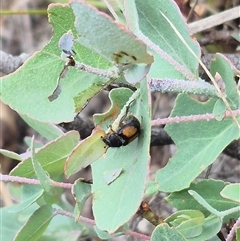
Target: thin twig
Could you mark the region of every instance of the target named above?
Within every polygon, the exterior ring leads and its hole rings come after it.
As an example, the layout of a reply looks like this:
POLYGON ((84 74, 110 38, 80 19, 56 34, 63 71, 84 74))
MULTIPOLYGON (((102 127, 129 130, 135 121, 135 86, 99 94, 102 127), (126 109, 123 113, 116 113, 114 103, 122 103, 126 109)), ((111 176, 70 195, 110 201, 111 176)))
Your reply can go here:
MULTIPOLYGON (((213 114, 210 114, 206 113, 208 114, 198 115, 184 116, 180 116, 164 118, 161 119, 161 118, 151 121, 151 125, 153 126, 162 125, 173 123, 188 122, 199 121, 203 120, 206 121, 215 120, 216 118, 217 117, 213 114)), ((232 117, 232 115, 233 113, 235 117, 240 115, 240 109, 236 110, 232 110, 232 112, 228 111, 226 111, 224 117, 232 117)))
POLYGON ((191 18, 193 13, 194 13, 194 10, 198 3, 198 0, 195 0, 194 4, 189 13, 187 17, 186 22, 188 23, 190 19, 191 18))
MULTIPOLYGON (((35 185, 39 185, 41 184, 39 180, 35 179, 33 179, 22 177, 17 176, 3 175, 0 172, 0 181, 8 181, 22 183, 30 184, 35 185)), ((52 181, 51 184, 51 186, 64 188, 67 189, 71 189, 73 184, 69 183, 58 182, 52 181)))
POLYGON ((233 8, 211 16, 198 21, 188 24, 190 31, 191 34, 195 34, 202 31, 206 30, 224 23, 231 20, 236 19, 240 17, 239 15, 240 11, 240 6, 238 6, 233 8))

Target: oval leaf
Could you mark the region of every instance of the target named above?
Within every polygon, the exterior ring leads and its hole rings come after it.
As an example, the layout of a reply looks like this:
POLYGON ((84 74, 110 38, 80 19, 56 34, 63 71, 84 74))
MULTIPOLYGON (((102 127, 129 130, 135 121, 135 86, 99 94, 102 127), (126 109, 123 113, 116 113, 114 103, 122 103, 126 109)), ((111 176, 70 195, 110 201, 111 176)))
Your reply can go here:
POLYGON ((82 182, 82 180, 81 179, 77 179, 74 183, 74 184, 71 191, 76 202, 75 209, 74 208, 75 219, 76 223, 78 221, 80 214, 81 216, 82 209, 87 199, 90 197, 91 193, 91 188, 90 184, 82 182))
POLYGON ((238 183, 234 184, 230 184, 224 187, 222 191, 220 193, 221 196, 232 201, 234 201, 240 203, 240 184, 238 183))
POLYGON ((54 216, 53 212, 53 208, 49 205, 45 205, 36 210, 26 223, 20 230, 17 234, 14 239, 14 241, 34 241, 39 239, 47 228, 51 220, 54 216))
POLYGON ((150 121, 150 105, 145 104, 149 102, 147 88, 147 81, 144 79, 141 83, 140 91, 136 91, 130 99, 134 96, 137 98, 135 100, 130 106, 129 112, 137 117, 141 124, 141 135, 129 144, 118 148, 110 148, 107 150, 106 157, 100 159, 92 165, 92 170, 93 180, 92 191, 94 196, 93 201, 93 210, 97 226, 102 230, 106 230, 111 233, 115 231, 132 217, 138 209, 144 195, 145 185, 149 161, 149 148, 151 128, 150 121), (104 173, 115 169, 123 170, 120 176, 109 185, 104 180, 104 173), (134 95, 138 93, 138 97, 134 95))
POLYGON ((76 17, 75 20, 75 26, 79 34, 78 41, 86 47, 94 50, 105 58, 118 64, 126 65, 131 64, 142 63, 149 64, 153 62, 153 57, 147 53, 146 47, 147 46, 140 41, 123 25, 118 24, 112 20, 109 16, 103 13, 81 1, 74 1, 70 4, 76 17))
MULTIPOLYGON (((66 159, 73 149, 77 144, 79 140, 79 133, 76 131, 70 131, 61 136, 53 141, 48 143, 37 151, 36 156, 39 161, 39 163, 44 170, 48 172, 51 178, 55 177, 63 173, 64 164, 66 159)), ((31 157, 29 157, 22 162, 13 169, 10 174, 14 176, 19 176, 29 178, 33 177, 35 174, 31 161, 31 157)))
POLYGON ((67 178, 74 174, 83 168, 84 168, 91 164, 95 161, 106 152, 106 144, 102 141, 101 137, 105 135, 105 132, 102 130, 98 130, 94 132, 93 131, 92 135, 80 142, 73 150, 67 159, 65 164, 64 171, 67 178))

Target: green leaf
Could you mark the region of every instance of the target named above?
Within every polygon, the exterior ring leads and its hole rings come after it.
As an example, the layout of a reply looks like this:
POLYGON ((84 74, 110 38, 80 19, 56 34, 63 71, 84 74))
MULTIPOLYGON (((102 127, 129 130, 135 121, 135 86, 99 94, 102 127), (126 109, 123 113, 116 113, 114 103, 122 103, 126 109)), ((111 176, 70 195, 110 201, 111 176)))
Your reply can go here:
POLYGON ((238 183, 234 184, 232 184, 226 185, 220 193, 221 196, 232 201, 240 203, 240 184, 238 183))
POLYGON ((240 227, 236 228, 236 239, 237 241, 240 240, 240 228, 238 228, 240 227))
POLYGON ((98 238, 100 238, 102 240, 111 240, 115 237, 122 235, 123 235, 123 233, 119 231, 119 232, 117 231, 113 234, 109 234, 108 232, 101 230, 95 225, 94 228, 94 230, 98 236, 98 238))
POLYGON ((121 8, 122 14, 123 12, 126 20, 124 21, 128 23, 125 23, 132 32, 137 36, 137 33, 139 33, 138 17, 138 13, 136 8, 136 4, 135 1, 124 1, 124 6, 121 8))
MULTIPOLYGON (((31 146, 32 140, 33 139, 29 136, 25 136, 24 138, 24 142, 28 147, 27 151, 28 150, 29 150, 31 146)), ((39 139, 41 140, 35 140, 34 146, 35 144, 35 149, 39 149, 40 148, 44 146, 42 145, 44 145, 42 141, 44 140, 39 139)), ((30 150, 28 153, 28 151, 22 154, 24 160, 25 158, 26 160, 26 155, 27 157, 31 155, 30 150)))
POLYGON ((202 228, 203 226, 203 230, 201 234, 197 237, 191 238, 187 240, 189 241, 199 241, 208 240, 213 237, 221 230, 222 222, 220 218, 214 215, 211 215, 206 218, 205 218, 202 228))
MULTIPOLYGON (((51 188, 50 192, 44 192, 42 197, 38 200, 37 199, 37 204, 38 202, 39 206, 42 206, 46 204, 54 204, 59 203, 60 200, 61 202, 61 195, 63 195, 63 188, 55 187, 51 187, 51 188)), ((61 180, 62 182, 62 179, 61 180)))
MULTIPOLYGON (((26 115, 30 118, 42 122, 50 122, 55 123, 72 121, 75 115, 75 104, 79 110, 85 105, 87 100, 91 99, 96 93, 98 93, 109 80, 86 72, 78 70, 73 67, 69 67, 68 75, 61 80, 62 92, 56 101, 50 102, 48 98, 56 87, 56 82, 65 64, 64 60, 61 57, 61 50, 58 46, 58 42, 62 35, 71 29, 75 38, 77 35, 74 25, 75 17, 71 8, 67 5, 55 4, 51 4, 48 10, 50 23, 53 25, 53 36, 51 40, 41 51, 34 54, 14 73, 2 78, 1 83, 0 96, 3 102, 7 104, 21 115, 26 115), (73 98, 80 95, 84 101, 76 104, 73 98)), ((105 69, 109 67, 109 62, 105 60, 97 54, 75 42, 73 48, 76 53, 75 59, 91 66, 105 69)))
POLYGON ((124 75, 127 82, 131 84, 135 84, 140 81, 146 76, 150 69, 151 65, 149 63, 148 65, 144 64, 140 64, 136 65, 132 65, 127 68, 124 73, 126 74, 124 75))
POLYGON ((207 240, 208 241, 221 241, 216 234, 215 236, 207 240))
POLYGON ((71 6, 76 17, 75 26, 79 34, 78 41, 86 47, 93 50, 105 58, 118 64, 124 64, 122 65, 131 64, 144 63, 149 64, 153 62, 152 56, 148 54, 146 50, 146 46, 138 40, 136 38, 126 27, 115 22, 107 15, 90 6, 85 3, 73 2, 71 6))
POLYGON ((151 236, 151 241, 160 241, 158 240, 164 241, 168 241, 172 240, 177 241, 187 241, 182 234, 178 232, 175 228, 171 228, 166 224, 160 224, 162 225, 158 225, 154 230, 151 236))
POLYGON ((22 161, 22 157, 18 154, 14 152, 8 150, 0 149, 0 154, 1 154, 12 159, 22 161))
POLYGON ((203 229, 202 227, 204 220, 204 216, 200 211, 196 210, 183 210, 173 214, 165 220, 165 221, 169 223, 177 229, 177 230, 183 234, 185 238, 192 238, 198 236, 202 233, 203 229))
POLYGON ((40 241, 68 241, 75 241, 79 239, 79 237, 89 236, 89 232, 85 226, 84 228, 84 224, 79 222, 77 224, 74 219, 66 216, 61 215, 58 215, 54 216, 49 225, 47 229, 39 240, 40 241))
POLYGON ((124 115, 126 111, 126 106, 124 109, 124 107, 129 99, 133 94, 133 91, 127 88, 116 88, 118 89, 113 89, 109 92, 109 96, 111 104, 111 105, 108 111, 102 114, 94 114, 94 117, 93 115, 95 126, 100 125, 101 128, 106 131, 108 130, 110 125, 111 125, 113 129, 116 129, 119 123, 115 121, 120 114, 121 111, 124 111, 124 115))
POLYGON ((225 91, 227 99, 231 108, 236 109, 240 108, 240 97, 236 82, 235 83, 234 77, 237 72, 239 72, 231 63, 228 59, 221 54, 217 53, 219 54, 216 54, 215 59, 212 61, 210 69, 213 76, 217 73, 222 77, 222 81, 224 81, 225 87, 225 91))
MULTIPOLYGON (((216 235, 219 231, 221 229, 222 223, 220 218, 214 215, 211 215, 204 219, 203 218, 199 211, 195 211, 191 210, 191 211, 184 210, 178 214, 178 213, 172 215, 169 219, 170 220, 182 213, 183 214, 179 216, 177 221, 181 221, 183 222, 178 225, 180 226, 175 227, 177 231, 181 233, 189 241, 199 241, 208 240, 216 235), (193 217, 192 219, 189 217, 193 217)), ((169 240, 176 240, 173 238, 169 238, 169 240)), ((159 238, 161 237, 162 238, 160 235, 159 238)), ((163 239, 158 239, 161 240, 163 239)))
POLYGON ((51 188, 50 181, 51 183, 51 180, 47 174, 43 169, 39 163, 36 156, 35 152, 34 141, 34 136, 32 137, 31 150, 31 157, 32 163, 35 173, 39 180, 41 185, 46 192, 49 192, 51 188))
POLYGON ((13 240, 15 235, 16 235, 19 230, 29 218, 35 210, 39 208, 39 206, 35 203, 33 203, 33 204, 19 213, 17 212, 12 212, 13 209, 15 209, 15 205, 0 208, 1 218, 1 222, 0 229, 1 239, 5 241, 9 240, 13 240))
MULTIPOLYGON (((49 173, 50 177, 54 179, 57 176, 63 173, 64 164, 67 158, 73 149, 77 145, 79 138, 79 133, 76 131, 71 131, 64 134, 58 138, 53 141, 48 143, 37 151, 36 156, 39 162, 43 169, 49 173)), ((35 174, 31 161, 31 157, 29 157, 22 162, 13 169, 10 174, 14 176, 19 176, 23 177, 32 178, 35 174)))
POLYGON ((23 184, 22 187, 22 192, 21 201, 19 204, 15 205, 11 208, 11 212, 19 212, 23 210, 24 210, 30 206, 35 202, 42 196, 44 191, 41 186, 29 184, 23 184))
MULTIPOLYGON (((168 124, 165 129, 169 135, 170 135, 177 147, 177 154, 172 158, 170 160, 166 166, 157 172, 156 179, 160 186, 160 190, 166 192, 172 192, 181 190, 188 187, 193 180, 209 165, 213 163, 225 147, 232 141, 240 137, 240 133, 232 118, 226 118, 221 121, 216 120, 192 122, 184 122, 173 124, 168 124)), ((171 114, 171 117, 178 116, 187 116, 211 113, 217 100, 215 99, 211 99, 204 103, 199 102, 184 94, 181 94, 177 97, 174 109, 171 114)))
POLYGON ((48 226, 50 222, 53 217, 54 216, 52 207, 49 205, 45 205, 36 210, 26 223, 19 231, 16 236, 15 235, 14 241, 34 241, 39 239, 42 235, 48 226))
POLYGON ((218 211, 210 205, 209 204, 209 203, 205 201, 203 197, 196 192, 192 190, 188 190, 189 194, 193 196, 194 198, 195 199, 205 208, 210 212, 216 216, 217 216, 222 219, 224 217, 228 215, 230 215, 234 213, 240 212, 240 206, 238 206, 228 210, 220 212, 218 211))
POLYGON ((53 140, 63 134, 63 131, 55 125, 50 123, 46 123, 34 120, 25 115, 21 115, 22 119, 30 126, 37 131, 37 132, 48 140, 53 140))
POLYGON ((108 9, 117 21, 123 23, 125 25, 126 23, 125 18, 123 14, 124 8, 123 3, 124 5, 123 0, 108 0, 104 1, 108 8, 108 9))
MULTIPOLYGON (((197 183, 192 183, 188 189, 170 194, 166 199, 169 203, 172 206, 179 210, 191 209, 195 209, 201 211, 204 215, 205 216, 209 216, 210 212, 207 210, 194 199, 188 192, 188 190, 193 190, 203 197, 205 201, 215 209, 219 211, 224 211, 238 206, 238 204, 237 203, 226 199, 221 196, 220 193, 223 189, 229 183, 226 183, 222 181, 218 181, 209 179, 210 180, 203 180, 197 183)), ((239 214, 235 213, 237 214, 231 215, 231 217, 237 218, 239 214)), ((223 219, 227 221, 227 217, 223 219)))
POLYGON ((82 86, 82 90, 75 96, 74 97, 74 102, 75 112, 79 112, 83 110, 91 99, 93 97, 97 94, 102 90, 103 86, 108 85, 111 80, 108 81, 99 79, 99 81, 96 77, 92 76, 88 76, 86 75, 81 81, 82 86), (88 80, 89 81, 83 82, 84 78, 88 80))
MULTIPOLYGON (((95 130, 92 135, 82 141, 76 146, 67 159, 65 165, 65 175, 68 177, 91 164, 104 154, 106 151, 106 144, 102 140, 102 136, 105 136, 106 133, 102 130, 95 130)), ((126 88, 119 88, 117 89, 113 89, 109 94, 111 102, 111 107, 109 111, 105 113, 100 115, 98 114, 94 115, 94 121, 96 126, 100 125, 102 129, 108 129, 110 124, 114 129, 115 124, 112 125, 112 117, 119 115, 121 109, 132 94, 133 92, 126 88)))
POLYGON ((153 181, 149 181, 146 186, 145 194, 145 198, 150 197, 148 196, 152 196, 158 192, 159 188, 159 184, 153 181))
MULTIPOLYGON (((162 12, 181 34, 183 38, 197 56, 200 56, 200 49, 198 43, 191 38, 186 24, 177 6, 174 1, 162 0, 153 1, 149 0, 144 1, 140 0, 135 0, 138 16, 138 28, 155 46, 148 44, 153 51, 154 59, 154 63, 151 67, 149 75, 152 77, 161 78, 165 78, 188 79, 188 74, 193 78, 197 78, 198 61, 189 51, 179 38, 174 30, 166 19, 161 13, 162 12), (157 47, 161 51, 163 55, 171 58, 172 59, 171 63, 161 56, 156 51, 157 47), (179 67, 180 66, 186 73, 184 74, 179 72, 179 67), (177 67, 172 65, 174 61, 180 65, 177 67)), ((141 40, 142 38, 140 33, 133 30, 133 31, 141 40)), ((130 10, 129 12, 129 16, 131 19, 130 10)))
POLYGON ((72 151, 68 157, 65 164, 64 171, 65 174, 67 178, 76 173, 80 170, 86 167, 91 164, 104 154, 106 151, 106 146, 104 142, 102 141, 101 137, 105 135, 105 132, 102 130, 97 130, 92 133, 92 135, 88 137, 79 143, 72 151))
POLYGON ((129 111, 139 119, 141 124, 141 132, 140 136, 128 145, 117 148, 110 148, 107 150, 105 158, 101 158, 92 164, 93 186, 92 184, 93 202, 93 210, 98 228, 102 230, 106 230, 111 233, 115 231, 132 217, 136 212, 142 200, 144 193, 149 155, 150 132, 150 109, 148 104, 148 96, 146 79, 141 82, 140 92, 135 93, 132 95, 140 94, 131 105, 129 111), (104 173, 116 169, 121 169, 123 170, 120 176, 108 185, 104 180, 104 173))
POLYGON ((90 184, 82 182, 81 179, 77 179, 74 183, 73 187, 72 188, 72 193, 74 198, 76 202, 75 211, 74 210, 75 216, 75 221, 77 222, 82 212, 83 207, 87 199, 90 197, 91 193, 91 188, 90 184))
POLYGON ((192 190, 190 190, 188 191, 190 195, 194 197, 194 199, 198 201, 198 203, 199 203, 207 210, 211 213, 221 218, 220 212, 219 212, 214 208, 210 205, 209 204, 203 197, 196 192, 192 190))
POLYGON ((227 111, 226 106, 222 99, 218 99, 215 104, 214 106, 213 113, 215 116, 216 120, 221 121, 223 119, 226 109, 227 111))

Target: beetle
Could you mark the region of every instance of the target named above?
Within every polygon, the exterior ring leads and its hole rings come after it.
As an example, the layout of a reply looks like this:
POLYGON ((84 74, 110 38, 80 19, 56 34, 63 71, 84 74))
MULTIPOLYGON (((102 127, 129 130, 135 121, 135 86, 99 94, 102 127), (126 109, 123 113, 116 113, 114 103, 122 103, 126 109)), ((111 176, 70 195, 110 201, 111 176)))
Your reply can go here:
POLYGON ((141 129, 140 123, 138 119, 135 116, 131 115, 127 116, 130 107, 131 101, 130 104, 127 106, 125 115, 120 119, 119 125, 116 131, 114 131, 111 127, 111 132, 106 134, 102 139, 104 143, 108 145, 110 147, 119 147, 128 145, 131 142, 139 136, 141 129))

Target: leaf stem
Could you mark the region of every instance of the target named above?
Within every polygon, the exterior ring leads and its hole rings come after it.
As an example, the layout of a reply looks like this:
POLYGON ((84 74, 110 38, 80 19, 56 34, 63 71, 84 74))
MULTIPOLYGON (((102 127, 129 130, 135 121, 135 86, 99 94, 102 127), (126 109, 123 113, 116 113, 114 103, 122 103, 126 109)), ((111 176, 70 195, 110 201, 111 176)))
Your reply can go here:
POLYGON ((221 215, 223 217, 236 212, 239 211, 240 211, 240 206, 238 206, 224 211, 219 212, 221 215))
MULTIPOLYGON (((150 240, 150 237, 146 235, 132 231, 133 230, 123 230, 123 233, 126 235, 130 235, 135 237, 138 238, 145 240, 150 240)), ((55 209, 54 212, 55 215, 58 214, 65 216, 67 216, 74 219, 75 218, 73 213, 63 210, 59 209, 55 209)), ((83 221, 81 222, 87 223, 91 225, 96 225, 95 221, 91 219, 81 216, 80 216, 78 220, 83 221)))
MULTIPOLYGON (((6 175, 4 175, 0 173, 0 181, 9 181, 14 182, 25 183, 35 185, 41 185, 39 180, 26 178, 22 177, 6 175)), ((124 234, 129 235, 146 240, 150 240, 150 237, 140 233, 135 232, 131 230, 123 230, 124 234)), ((63 188, 70 189, 72 188, 72 184, 52 181, 51 184, 52 186, 59 187, 63 188)), ((60 214, 61 215, 67 216, 74 219, 74 214, 70 212, 68 212, 64 210, 58 209, 54 209, 54 215, 60 214)), ((88 224, 95 225, 95 221, 91 219, 81 216, 79 218, 80 222, 81 221, 88 224)))
MULTIPOLYGON (((41 185, 40 181, 36 179, 32 179, 23 177, 16 176, 4 175, 0 173, 0 181, 5 181, 5 182, 9 181, 13 182, 24 183, 35 185, 41 185)), ((68 183, 64 183, 60 182, 51 181, 51 186, 63 188, 67 189, 71 189, 72 188, 72 184, 68 183)))
POLYGON ((200 195, 196 192, 192 190, 189 190, 188 193, 192 196, 193 196, 194 199, 205 208, 211 213, 217 216, 218 217, 222 218, 222 216, 219 211, 214 208, 200 195))
MULTIPOLYGON (((187 122, 198 121, 205 121, 216 120, 216 116, 214 114, 210 114, 206 113, 207 114, 200 115, 182 116, 171 117, 163 118, 159 118, 155 120, 151 121, 151 125, 154 126, 163 125, 173 123, 187 122)), ((232 114, 234 114, 234 116, 239 116, 240 114, 240 109, 236 110, 231 111, 233 112, 226 111, 224 117, 226 118, 232 117, 232 114)))
POLYGON ((111 70, 107 70, 95 68, 91 66, 81 63, 76 61, 76 63, 75 68, 76 68, 83 71, 100 76, 105 78, 114 79, 118 78, 119 76, 119 75, 118 71, 113 69, 111 70))
POLYGON ((189 194, 193 196, 194 199, 198 202, 205 208, 210 212, 215 215, 222 219, 226 216, 230 214, 234 213, 240 210, 240 206, 237 206, 233 208, 223 211, 219 211, 214 208, 200 195, 196 192, 192 190, 188 190, 189 194))
MULTIPOLYGON (((181 93, 185 93, 203 95, 213 97, 217 97, 219 96, 216 90, 213 85, 210 84, 201 79, 197 81, 191 81, 175 79, 161 79, 153 78, 149 80, 149 85, 151 92, 159 92, 163 93, 168 92, 181 93)), ((107 70, 95 68, 93 67, 76 61, 75 69, 76 68, 82 71, 83 71, 100 76, 104 78, 108 78, 111 79, 111 82, 120 77, 121 73, 116 69, 107 70)))
MULTIPOLYGON (((67 216, 74 219, 75 218, 73 213, 60 209, 54 209, 54 213, 55 215, 59 214, 65 216, 67 216)), ((78 220, 79 220, 86 223, 93 225, 95 225, 95 221, 91 219, 81 216, 80 216, 78 220)))
POLYGON ((198 80, 200 81, 190 81, 175 79, 161 79, 151 78, 149 84, 151 92, 159 92, 163 93, 167 92, 182 93, 196 94, 214 97, 218 97, 218 94, 216 90, 213 85, 210 84, 201 79, 198 80))

